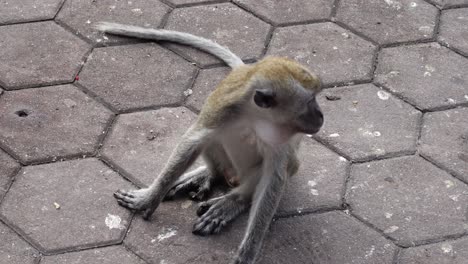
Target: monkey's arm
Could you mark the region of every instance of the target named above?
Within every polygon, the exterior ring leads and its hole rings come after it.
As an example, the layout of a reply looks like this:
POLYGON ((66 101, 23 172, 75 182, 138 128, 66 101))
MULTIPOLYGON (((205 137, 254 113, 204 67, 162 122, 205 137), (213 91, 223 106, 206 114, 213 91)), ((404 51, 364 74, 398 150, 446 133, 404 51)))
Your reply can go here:
POLYGON ((130 209, 140 210, 144 210, 143 215, 143 219, 149 219, 152 214, 160 204, 166 194, 174 183, 194 162, 201 152, 207 141, 208 141, 213 130, 201 127, 195 125, 186 132, 182 138, 182 139, 170 156, 169 160, 162 171, 149 187, 144 189, 128 191, 119 190, 113 195, 116 197, 119 204, 130 209))
MULTIPOLYGON (((275 149, 264 161, 262 177, 255 191, 254 198, 250 212, 247 230, 239 249, 236 258, 233 263, 236 264, 253 264, 261 248, 264 237, 275 213, 283 192, 287 178, 288 149, 275 149)), ((288 148, 288 146, 283 147, 288 148)))

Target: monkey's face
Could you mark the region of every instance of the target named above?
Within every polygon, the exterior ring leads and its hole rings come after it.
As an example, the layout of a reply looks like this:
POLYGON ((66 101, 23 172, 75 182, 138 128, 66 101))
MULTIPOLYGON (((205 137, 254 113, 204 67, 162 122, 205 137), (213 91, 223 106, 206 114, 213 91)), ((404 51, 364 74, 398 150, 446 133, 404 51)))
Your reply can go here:
POLYGON ((314 134, 318 132, 322 126, 324 121, 324 117, 321 109, 316 99, 316 96, 320 89, 305 89, 298 81, 292 80, 286 83, 282 83, 262 82, 262 85, 256 88, 253 96, 253 100, 262 118, 289 130, 293 133, 297 133, 314 134))

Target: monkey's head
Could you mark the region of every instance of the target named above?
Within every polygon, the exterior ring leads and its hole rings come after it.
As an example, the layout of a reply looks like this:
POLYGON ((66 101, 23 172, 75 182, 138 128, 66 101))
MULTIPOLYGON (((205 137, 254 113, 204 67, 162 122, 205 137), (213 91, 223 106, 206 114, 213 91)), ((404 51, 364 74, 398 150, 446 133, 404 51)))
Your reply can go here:
POLYGON ((255 64, 256 69, 252 79, 251 87, 253 91, 253 102, 261 118, 289 130, 292 134, 297 133, 314 134, 318 132, 323 124, 324 120, 323 114, 316 100, 316 96, 321 90, 321 86, 319 78, 313 74, 306 68, 294 61, 285 58, 269 57, 255 64))

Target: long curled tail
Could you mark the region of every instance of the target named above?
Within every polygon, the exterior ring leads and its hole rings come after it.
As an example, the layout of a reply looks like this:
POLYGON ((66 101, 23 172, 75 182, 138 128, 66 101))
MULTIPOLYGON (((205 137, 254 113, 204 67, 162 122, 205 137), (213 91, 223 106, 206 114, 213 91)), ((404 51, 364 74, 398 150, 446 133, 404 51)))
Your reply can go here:
POLYGON ((191 34, 168 30, 158 29, 153 29, 140 27, 107 22, 100 22, 96 24, 95 28, 100 31, 110 34, 154 40, 162 40, 182 44, 194 47, 216 56, 232 68, 242 65, 244 65, 243 61, 236 55, 227 48, 220 45, 210 40, 200 37, 191 34))

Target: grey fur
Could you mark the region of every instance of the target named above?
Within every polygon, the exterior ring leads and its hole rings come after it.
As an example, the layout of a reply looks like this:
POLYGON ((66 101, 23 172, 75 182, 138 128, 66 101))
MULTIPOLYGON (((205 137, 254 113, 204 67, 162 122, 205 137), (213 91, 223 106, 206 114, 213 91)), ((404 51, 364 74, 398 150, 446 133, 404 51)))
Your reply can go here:
POLYGON ((228 49, 210 40, 186 33, 160 29, 153 29, 107 22, 100 22, 94 27, 100 31, 112 34, 133 37, 144 39, 168 41, 182 44, 192 46, 211 54, 219 58, 232 68, 234 68, 244 64, 242 60, 228 49))

